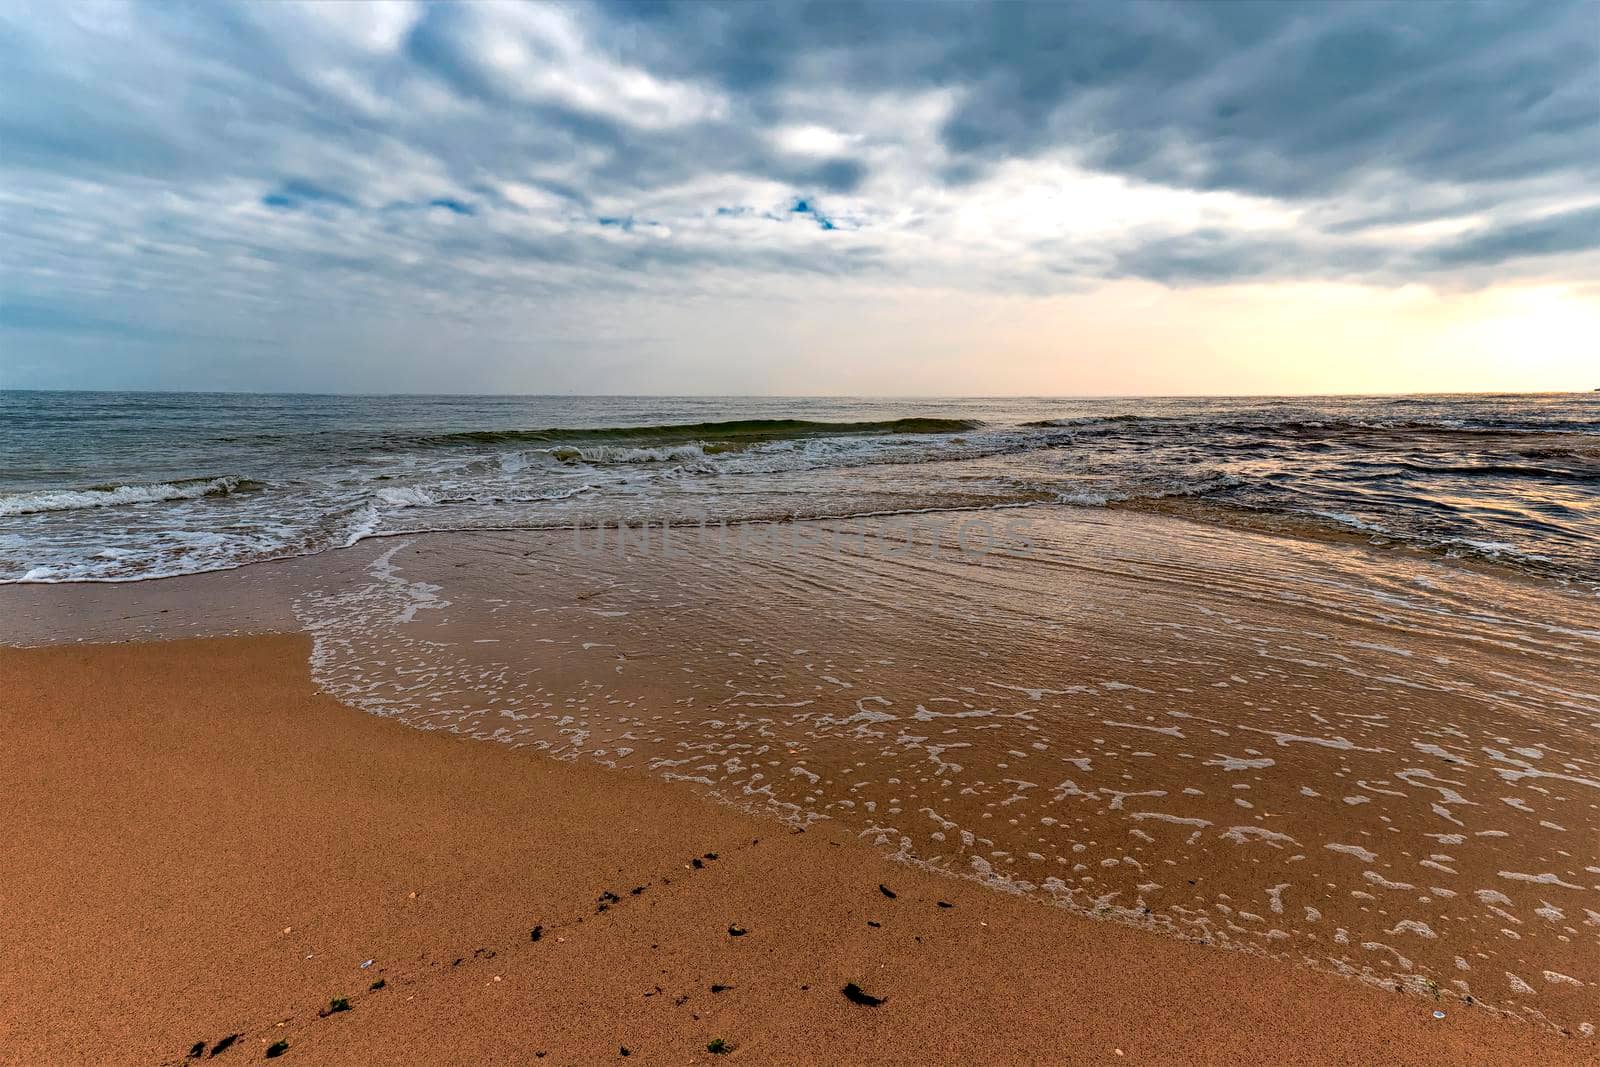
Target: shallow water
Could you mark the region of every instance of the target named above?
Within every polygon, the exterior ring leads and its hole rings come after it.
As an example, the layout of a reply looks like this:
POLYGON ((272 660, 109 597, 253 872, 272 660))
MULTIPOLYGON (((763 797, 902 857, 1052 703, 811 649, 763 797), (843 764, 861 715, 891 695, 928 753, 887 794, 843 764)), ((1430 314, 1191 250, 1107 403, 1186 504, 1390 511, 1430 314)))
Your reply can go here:
POLYGON ((0 582, 116 581, 201 572, 342 547, 376 536, 448 530, 719 522, 1057 504, 1181 512, 1204 521, 1494 561, 1558 580, 1600 583, 1600 396, 1185 399, 948 399, 327 397, 0 393, 0 582))

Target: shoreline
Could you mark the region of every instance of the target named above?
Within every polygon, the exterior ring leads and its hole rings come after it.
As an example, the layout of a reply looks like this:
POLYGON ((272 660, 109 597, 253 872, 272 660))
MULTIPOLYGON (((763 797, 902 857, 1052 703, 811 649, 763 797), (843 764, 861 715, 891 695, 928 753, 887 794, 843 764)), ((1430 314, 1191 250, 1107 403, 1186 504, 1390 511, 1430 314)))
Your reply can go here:
POLYGON ((647 518, 635 524, 607 520, 572 524, 492 523, 361 532, 345 542, 185 570, 124 576, 23 577, 0 582, 0 588, 31 590, 88 587, 131 587, 180 580, 194 580, 280 565, 311 567, 310 561, 358 550, 366 545, 404 539, 467 537, 506 534, 540 537, 569 534, 575 543, 597 534, 596 555, 604 552, 607 535, 650 537, 650 531, 719 531, 724 538, 729 530, 821 526, 964 515, 975 516, 1065 512, 1069 515, 1107 513, 1172 520, 1206 529, 1279 539, 1317 547, 1357 548, 1413 562, 1431 563, 1511 582, 1600 592, 1594 577, 1542 570, 1547 558, 1489 551, 1468 542, 1435 544, 1398 537, 1389 531, 1350 524, 1320 512, 1264 512, 1179 493, 1165 496, 1110 498, 1098 502, 1082 499, 1038 499, 965 504, 946 502, 897 509, 755 516, 704 523, 647 518))
POLYGON ((274 1041, 287 1041, 284 1062, 478 1061, 583 1063, 637 1056, 640 1062, 716 1062, 706 1046, 719 1038, 749 1061, 1108 1062, 1267 1062, 1519 1060, 1581 1063, 1589 1046, 1455 1002, 1394 995, 1278 960, 1215 950, 1080 916, 891 861, 831 820, 803 832, 714 803, 686 785, 404 726, 341 705, 311 684, 305 636, 275 636, 0 650, 0 675, 16 742, 0 759, 13 795, 15 845, 0 863, 0 943, 16 965, 0 992, 0 1058, 7 1062, 181 1063, 194 1043, 242 1035, 218 1060, 260 1059, 274 1041), (847 981, 886 1003, 859 1007, 840 994, 847 981), (317 1017, 337 997, 353 1009, 317 1017))

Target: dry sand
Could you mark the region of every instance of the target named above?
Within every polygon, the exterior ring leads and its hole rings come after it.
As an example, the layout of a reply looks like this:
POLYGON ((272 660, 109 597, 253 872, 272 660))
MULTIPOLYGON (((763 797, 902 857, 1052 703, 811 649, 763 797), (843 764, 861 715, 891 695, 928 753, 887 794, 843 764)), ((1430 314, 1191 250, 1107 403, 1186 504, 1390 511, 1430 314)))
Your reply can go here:
POLYGON ((279 1041, 285 1063, 713 1063, 971 1063, 1589 1063, 1594 1047, 1458 1004, 1388 993, 1277 961, 1177 942, 891 863, 827 822, 804 833, 709 802, 685 786, 405 727, 342 707, 311 685, 305 638, 288 636, 0 651, 0 808, 7 834, 0 865, 0 1055, 4 1064, 177 1063, 202 1041, 208 1063, 219 1038, 240 1035, 217 1062, 259 1061, 279 1041), (858 1007, 840 992, 852 980, 885 1003, 858 1007), (706 1051, 720 1037, 733 1050, 723 1058, 706 1051), (340 996, 351 1010, 320 1015, 340 996))

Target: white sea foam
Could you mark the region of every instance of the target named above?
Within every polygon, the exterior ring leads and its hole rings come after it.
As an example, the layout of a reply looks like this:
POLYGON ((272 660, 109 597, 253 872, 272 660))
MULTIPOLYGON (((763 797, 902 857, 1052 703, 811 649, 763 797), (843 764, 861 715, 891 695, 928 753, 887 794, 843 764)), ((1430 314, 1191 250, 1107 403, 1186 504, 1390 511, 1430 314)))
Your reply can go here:
POLYGON ((1364 862, 1370 863, 1377 859, 1377 854, 1360 846, 1348 844, 1331 843, 1323 845, 1325 849, 1354 856, 1364 862))
POLYGON ((236 491, 244 480, 238 477, 226 476, 205 480, 193 480, 135 485, 121 485, 102 489, 60 490, 34 492, 0 496, 0 517, 196 499, 210 495, 225 495, 236 491))

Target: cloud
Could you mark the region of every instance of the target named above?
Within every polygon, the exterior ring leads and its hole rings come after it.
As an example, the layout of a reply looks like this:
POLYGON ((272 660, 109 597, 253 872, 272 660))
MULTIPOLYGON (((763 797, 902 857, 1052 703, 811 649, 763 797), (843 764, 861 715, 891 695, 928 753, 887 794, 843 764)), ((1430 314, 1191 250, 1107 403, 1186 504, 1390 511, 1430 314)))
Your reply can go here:
POLYGON ((1529 220, 1485 228, 1462 239, 1435 247, 1427 253, 1434 263, 1442 267, 1465 265, 1498 264, 1523 258, 1549 256, 1588 251, 1600 248, 1600 204, 1529 220))
POLYGON ((1515 277, 1577 284, 1600 275, 1600 136, 1600 47, 1591 6, 1579 0, 1531 4, 1065 3, 692 3, 575 4, 12 4, 0 17, 0 282, 16 306, 53 309, 28 320, 29 334, 136 323, 141 336, 268 338, 290 321, 307 331, 360 315, 404 315, 461 328, 606 292, 697 300, 805 279, 990 295, 1076 293, 1126 278, 1182 288, 1282 280, 1468 286, 1515 277))
POLYGON ((1094 4, 1089 3, 710 5, 690 2, 606 7, 617 25, 647 25, 633 51, 683 77, 702 77, 765 102, 796 83, 846 85, 867 96, 887 88, 952 87, 959 99, 940 130, 945 148, 962 163, 1049 153, 1070 143, 1090 166, 1166 184, 1301 197, 1348 186, 1361 171, 1381 169, 1432 182, 1494 182, 1567 170, 1574 174, 1597 174, 1596 104, 1600 75, 1593 9, 1585 2, 1500 4, 1308 4, 1281 2, 1094 4))

